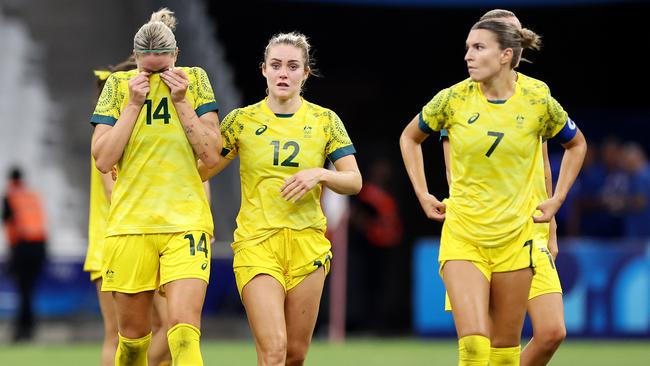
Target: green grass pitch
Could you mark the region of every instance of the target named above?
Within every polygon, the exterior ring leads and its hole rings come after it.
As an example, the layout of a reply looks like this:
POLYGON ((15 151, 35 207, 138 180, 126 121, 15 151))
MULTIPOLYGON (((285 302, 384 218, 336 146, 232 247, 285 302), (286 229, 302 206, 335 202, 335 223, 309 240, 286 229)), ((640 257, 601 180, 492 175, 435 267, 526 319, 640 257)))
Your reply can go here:
MULTIPOLYGON (((365 339, 353 339, 341 344, 332 344, 322 341, 317 341, 312 345, 306 364, 311 366, 328 365, 341 366, 356 365, 406 365, 410 366, 427 365, 457 365, 456 342, 451 340, 426 340, 404 339, 395 340, 365 339)), ((616 365, 635 366, 650 365, 650 341, 566 341, 562 346, 550 364, 554 366, 609 366, 616 365)), ((0 345, 0 366, 79 365, 98 365, 100 348, 98 343, 44 345, 46 344, 0 345)), ((249 341, 221 341, 210 340, 202 342, 202 350, 205 365, 256 365, 256 357, 253 344, 249 341)))

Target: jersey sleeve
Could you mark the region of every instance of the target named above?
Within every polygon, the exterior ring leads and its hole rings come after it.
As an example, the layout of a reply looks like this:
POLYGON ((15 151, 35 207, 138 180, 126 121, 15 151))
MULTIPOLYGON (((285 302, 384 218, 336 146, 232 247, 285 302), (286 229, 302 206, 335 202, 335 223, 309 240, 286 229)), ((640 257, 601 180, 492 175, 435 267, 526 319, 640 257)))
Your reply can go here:
POLYGON ((223 147, 221 153, 221 155, 230 160, 234 159, 238 153, 238 138, 243 126, 238 120, 238 118, 241 114, 241 109, 235 109, 227 115, 221 123, 220 127, 223 143, 223 147))
POLYGON ((106 81, 101 93, 94 111, 91 117, 90 123, 94 125, 103 124, 114 126, 121 113, 120 83, 118 78, 113 74, 111 74, 106 81))
POLYGON ((204 114, 213 111, 218 111, 218 105, 208 76, 204 69, 197 67, 191 67, 190 71, 196 84, 193 86, 193 90, 195 103, 194 108, 196 113, 199 117, 204 114))
POLYGON ((446 88, 436 94, 423 108, 419 116, 419 126, 422 131, 426 133, 430 133, 434 131, 438 131, 444 128, 449 128, 448 122, 449 120, 449 103, 452 92, 450 88, 446 88))
POLYGON ((331 162, 334 162, 342 157, 356 153, 356 151, 348 134, 340 118, 333 111, 329 111, 328 116, 328 125, 326 129, 326 133, 328 140, 326 144, 325 151, 328 158, 331 162))
POLYGON ((568 115, 557 101, 549 94, 547 98, 547 113, 541 127, 540 136, 547 141, 557 135, 562 129, 568 121, 568 115))

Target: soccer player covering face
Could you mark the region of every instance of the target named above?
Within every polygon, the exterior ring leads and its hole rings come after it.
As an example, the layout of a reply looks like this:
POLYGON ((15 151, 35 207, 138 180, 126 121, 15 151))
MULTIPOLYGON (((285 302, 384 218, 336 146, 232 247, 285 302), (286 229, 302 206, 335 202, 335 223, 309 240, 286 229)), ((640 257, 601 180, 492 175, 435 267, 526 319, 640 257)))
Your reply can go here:
MULTIPOLYGON (((534 366, 547 364, 564 339, 566 335, 562 297, 562 290, 557 270, 554 261, 558 251, 555 219, 553 218, 550 224, 538 224, 535 228, 534 240, 535 272, 533 277, 527 310, 532 322, 533 332, 533 337, 523 350, 521 356, 521 366, 534 366)), ((542 145, 543 164, 536 163, 535 183, 534 192, 536 199, 541 202, 552 195, 552 177, 546 141, 542 145), (544 177, 543 181, 538 177, 544 177)), ((491 19, 501 19, 521 28, 521 24, 515 14, 507 10, 493 9, 482 16, 480 20, 491 19)), ((447 131, 443 129, 441 133, 448 182, 451 186, 451 175, 449 163, 450 155, 449 140, 447 136, 447 131)), ((518 73, 517 82, 525 83, 530 79, 518 73)), ((451 310, 447 301, 446 309, 451 310)))
MULTIPOLYGON (((115 365, 114 359, 118 341, 117 321, 112 293, 101 291, 103 246, 107 219, 115 176, 111 173, 102 174, 95 166, 95 161, 91 158, 92 164, 91 168, 90 191, 89 240, 84 267, 84 271, 89 272, 91 281, 96 284, 101 313, 104 327, 104 339, 101 356, 101 366, 115 365)), ((154 366, 167 365, 170 358, 166 335, 167 329, 166 300, 156 293, 154 298, 152 342, 148 355, 148 363, 154 366)), ((136 59, 132 56, 115 66, 111 66, 106 70, 96 70, 98 93, 101 93, 106 80, 112 72, 133 70, 137 68, 136 59)))
POLYGON ((356 194, 361 190, 362 179, 354 156, 355 150, 342 122, 334 112, 301 98, 301 90, 313 69, 307 37, 299 33, 274 35, 267 45, 261 69, 267 83, 268 97, 258 103, 232 111, 223 121, 221 128, 224 141, 223 159, 215 169, 205 169, 200 165, 201 174, 204 179, 220 171, 239 154, 242 198, 233 244, 235 277, 255 341, 259 365, 302 365, 306 357, 317 317, 324 281, 332 259, 330 242, 325 238, 326 220, 320 206, 321 189, 323 185, 340 194, 356 194), (326 158, 333 162, 336 171, 324 169, 326 158))
POLYGON ((176 17, 167 8, 152 14, 151 20, 140 28, 133 39, 137 70, 113 73, 108 78, 91 120, 96 125, 93 137, 92 150, 98 170, 106 174, 116 165, 118 178, 113 189, 104 245, 102 272, 102 291, 112 292, 115 301, 119 340, 115 361, 115 365, 145 365, 151 337, 151 313, 154 291, 162 287, 166 295, 170 329, 166 332, 174 365, 203 365, 199 343, 201 312, 210 271, 210 240, 213 230, 212 217, 197 167, 197 159, 211 167, 217 163, 222 145, 218 127, 217 105, 207 75, 199 67, 174 67, 178 50, 173 32, 176 17))
POLYGON ((537 256, 534 248, 536 225, 550 222, 564 200, 580 169, 586 150, 586 143, 582 134, 542 82, 514 72, 524 48, 539 48, 539 37, 533 32, 501 19, 484 19, 473 26, 466 40, 467 50, 465 57, 470 78, 439 92, 407 126, 400 139, 403 159, 416 194, 427 216, 433 220, 444 221, 439 260, 445 286, 448 291, 459 341, 459 365, 520 365, 520 337, 537 256), (421 145, 431 132, 447 129, 449 139, 450 197, 442 202, 428 192, 424 172, 421 145), (554 196, 545 199, 535 194, 536 187, 543 186, 541 141, 553 138, 566 148, 554 196))

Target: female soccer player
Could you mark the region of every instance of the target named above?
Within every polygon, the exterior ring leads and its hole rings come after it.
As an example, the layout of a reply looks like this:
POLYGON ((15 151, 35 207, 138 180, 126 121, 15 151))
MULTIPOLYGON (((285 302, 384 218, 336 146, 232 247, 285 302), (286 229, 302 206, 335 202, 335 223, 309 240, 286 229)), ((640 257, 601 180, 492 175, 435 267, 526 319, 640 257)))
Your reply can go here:
POLYGON ((562 203, 580 168, 586 149, 584 137, 550 93, 545 83, 513 72, 524 48, 539 48, 540 38, 531 31, 499 19, 485 19, 475 24, 468 35, 466 59, 470 78, 438 93, 406 127, 400 139, 403 158, 414 189, 427 216, 433 220, 444 221, 439 261, 444 282, 449 295, 459 341, 459 365, 516 365, 520 359, 520 338, 534 267, 533 255, 534 223, 549 222, 562 203), (450 197, 442 203, 428 192, 423 166, 421 144, 432 130, 448 130, 450 145, 450 197), (541 164, 541 140, 556 137, 566 149, 555 194, 541 203, 534 195, 535 179, 542 179, 536 172, 536 165, 541 164), (541 216, 533 216, 536 209, 541 211, 541 216))
POLYGON ((302 34, 293 32, 274 35, 265 49, 261 70, 267 82, 268 97, 258 103, 234 110, 224 120, 221 130, 224 141, 223 160, 215 169, 200 169, 204 180, 222 170, 236 155, 240 155, 240 170, 242 189, 242 204, 238 215, 233 248, 235 277, 256 343, 259 365, 302 365, 306 357, 317 317, 324 282, 332 257, 330 242, 325 237, 326 221, 319 202, 323 184, 339 194, 357 194, 361 188, 362 180, 354 155, 355 151, 342 122, 334 112, 305 100, 301 97, 302 87, 314 69, 308 39, 302 34), (326 157, 333 163, 337 171, 323 169, 326 157))
POLYGON ((118 177, 113 190, 107 226, 102 271, 102 291, 113 292, 119 331, 119 340, 115 365, 145 365, 151 337, 151 311, 154 291, 161 286, 166 295, 170 328, 167 334, 173 365, 203 365, 199 343, 201 312, 210 271, 209 244, 213 229, 211 213, 197 168, 197 158, 208 166, 216 165, 222 145, 218 127, 217 105, 207 75, 198 67, 175 67, 178 50, 173 32, 176 20, 171 11, 164 8, 152 15, 151 20, 140 28, 133 39, 137 70, 110 74, 91 120, 95 127, 92 148, 97 168, 105 174, 116 164, 118 177))
MULTIPOLYGON (((89 218, 89 241, 86 258, 84 265, 84 271, 89 272, 91 280, 96 285, 101 313, 104 325, 104 338, 101 358, 102 366, 113 366, 118 342, 117 322, 112 294, 108 292, 101 292, 101 273, 103 246, 107 218, 110 205, 110 198, 116 176, 112 173, 103 174, 96 168, 94 159, 91 155, 90 211, 89 218)), ((168 329, 167 307, 166 300, 157 292, 153 299, 152 328, 152 342, 148 354, 148 364, 155 366, 165 366, 170 364, 171 360, 166 333, 168 329)), ((100 94, 108 77, 112 72, 133 70, 138 68, 133 55, 126 60, 115 66, 111 66, 105 70, 94 70, 97 81, 98 94, 100 94)), ((205 181, 204 185, 209 202, 209 184, 205 181)))
MULTIPOLYGON (((533 337, 523 350, 521 356, 521 366, 534 366, 547 364, 566 336, 562 295, 562 290, 558 274, 554 261, 558 251, 555 219, 553 218, 550 224, 536 224, 534 239, 535 271, 530 290, 527 312, 532 321, 533 337)), ((542 143, 543 164, 536 163, 536 174, 534 192, 537 201, 543 201, 552 195, 552 177, 546 142, 542 143), (539 180, 540 176, 544 176, 544 180, 539 180)), ((480 20, 491 19, 501 19, 521 28, 521 24, 513 12, 500 9, 494 9, 484 14, 480 20)), ((448 183, 451 185, 451 173, 449 167, 449 154, 450 148, 446 130, 441 130, 441 136, 448 183)))

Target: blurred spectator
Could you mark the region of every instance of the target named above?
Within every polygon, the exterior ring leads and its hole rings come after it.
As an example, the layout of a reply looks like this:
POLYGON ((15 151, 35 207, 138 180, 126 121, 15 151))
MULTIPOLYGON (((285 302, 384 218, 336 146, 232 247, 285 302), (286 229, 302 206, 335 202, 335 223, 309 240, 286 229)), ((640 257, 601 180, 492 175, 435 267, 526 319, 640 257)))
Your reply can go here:
POLYGON ((623 170, 621 164, 621 146, 618 140, 610 137, 605 140, 601 147, 601 161, 592 161, 583 167, 580 180, 580 189, 578 203, 579 234, 585 236, 612 238, 621 237, 623 233, 623 221, 622 217, 625 201, 625 197, 628 187, 628 177, 623 170))
POLYGON ((384 158, 377 158, 371 165, 367 177, 359 194, 351 199, 349 262, 349 288, 348 292, 349 320, 350 329, 375 332, 389 331, 394 323, 400 322, 396 317, 399 312, 396 308, 401 300, 399 294, 401 284, 400 281, 397 248, 401 244, 403 231, 401 218, 395 197, 390 191, 390 181, 393 175, 391 162, 384 158))
POLYGON ((650 165, 643 150, 639 144, 635 143, 626 143, 622 151, 623 166, 629 177, 629 190, 625 202, 624 229, 624 236, 628 238, 650 238, 650 165))
POLYGON ((45 214, 38 194, 27 189, 23 183, 21 170, 17 167, 10 170, 7 192, 3 199, 3 211, 2 216, 10 247, 9 268, 9 274, 15 281, 19 296, 19 307, 16 317, 13 338, 14 342, 30 340, 33 335, 35 321, 32 309, 32 294, 38 278, 42 270, 45 258, 45 244, 46 240, 45 219, 45 214))

